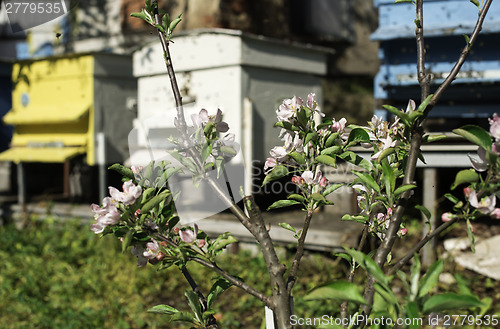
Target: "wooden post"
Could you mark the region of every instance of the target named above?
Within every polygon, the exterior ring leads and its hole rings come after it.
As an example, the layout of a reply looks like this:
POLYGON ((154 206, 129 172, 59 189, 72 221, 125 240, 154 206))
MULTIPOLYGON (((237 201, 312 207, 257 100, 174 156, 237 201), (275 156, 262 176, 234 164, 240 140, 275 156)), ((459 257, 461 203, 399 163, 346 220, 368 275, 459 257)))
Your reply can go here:
MULTIPOLYGON (((430 224, 430 230, 434 231, 437 225, 436 207, 437 173, 437 168, 424 168, 423 189, 423 205, 430 211, 431 217, 429 220, 430 224)), ((435 252, 436 242, 436 238, 433 238, 422 250, 422 259, 421 261, 424 266, 430 266, 434 262, 436 257, 435 252)), ((429 225, 425 224, 422 233, 424 237, 429 231, 429 225)))

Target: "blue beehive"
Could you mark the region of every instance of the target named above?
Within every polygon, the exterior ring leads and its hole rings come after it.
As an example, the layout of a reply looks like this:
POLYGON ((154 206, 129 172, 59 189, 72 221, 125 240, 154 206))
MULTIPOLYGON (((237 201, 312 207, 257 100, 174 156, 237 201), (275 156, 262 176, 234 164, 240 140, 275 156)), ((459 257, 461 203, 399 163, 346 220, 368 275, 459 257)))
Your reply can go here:
POLYGON ((0 153, 6 149, 7 149, 12 137, 13 127, 3 124, 3 117, 11 108, 12 79, 11 78, 12 68, 12 64, 9 62, 0 61, 0 153))
MULTIPOLYGON (((464 122, 479 121, 495 112, 500 112, 500 2, 493 1, 484 23, 481 33, 461 71, 452 85, 431 113, 430 118, 440 118, 446 120, 432 120, 439 125, 430 128, 442 130, 464 122)), ((381 61, 380 70, 375 79, 375 97, 379 104, 390 103, 403 109, 410 98, 420 101, 420 89, 417 81, 415 27, 415 6, 408 3, 395 4, 393 0, 373 0, 379 11, 379 27, 372 35, 372 39, 380 42, 379 57, 381 61)), ((462 0, 424 0, 424 37, 426 49, 426 69, 433 75, 431 93, 445 79, 466 44, 464 34, 469 35, 473 31, 478 15, 478 8, 468 1, 462 0)))

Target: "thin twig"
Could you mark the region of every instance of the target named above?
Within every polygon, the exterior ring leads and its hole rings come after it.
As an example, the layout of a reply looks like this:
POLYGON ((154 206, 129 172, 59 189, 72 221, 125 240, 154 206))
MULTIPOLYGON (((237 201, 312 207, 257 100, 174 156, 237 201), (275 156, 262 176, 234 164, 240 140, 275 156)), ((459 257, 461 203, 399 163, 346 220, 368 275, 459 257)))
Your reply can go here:
POLYGON ((290 271, 287 282, 287 289, 289 296, 296 281, 297 274, 301 259, 304 253, 305 237, 306 239, 307 234, 313 214, 313 210, 309 209, 306 216, 301 234, 298 240, 297 248, 295 256, 291 266, 290 271))
POLYGON ((394 264, 392 268, 388 271, 387 275, 391 275, 395 273, 403 266, 417 253, 432 239, 450 226, 457 222, 459 219, 459 217, 455 217, 447 222, 441 225, 433 231, 429 233, 412 248, 408 251, 406 255, 404 256, 394 264))

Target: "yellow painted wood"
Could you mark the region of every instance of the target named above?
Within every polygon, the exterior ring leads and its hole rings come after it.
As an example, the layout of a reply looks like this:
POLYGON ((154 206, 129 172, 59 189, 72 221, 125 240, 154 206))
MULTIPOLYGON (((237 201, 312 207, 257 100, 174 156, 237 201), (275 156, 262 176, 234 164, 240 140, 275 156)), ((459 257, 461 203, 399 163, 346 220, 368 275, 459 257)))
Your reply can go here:
POLYGON ((66 57, 54 57, 41 60, 23 61, 14 64, 12 77, 14 85, 12 97, 12 109, 5 117, 6 122, 15 126, 15 130, 12 141, 12 146, 22 146, 26 148, 13 148, 7 156, 3 154, 0 158, 9 157, 22 161, 59 162, 74 155, 76 149, 80 153, 86 153, 88 165, 95 165, 94 134, 94 67, 95 63, 93 55, 78 55, 66 57), (69 148, 67 152, 62 149, 56 149, 39 146, 49 146, 53 144, 62 145, 69 148), (30 149, 34 155, 29 155, 30 149), (29 148, 34 145, 38 147, 29 148))
POLYGON ((41 162, 54 163, 63 162, 79 154, 82 154, 86 152, 85 147, 36 147, 13 147, 0 154, 0 161, 13 161, 14 163, 27 162, 41 162))

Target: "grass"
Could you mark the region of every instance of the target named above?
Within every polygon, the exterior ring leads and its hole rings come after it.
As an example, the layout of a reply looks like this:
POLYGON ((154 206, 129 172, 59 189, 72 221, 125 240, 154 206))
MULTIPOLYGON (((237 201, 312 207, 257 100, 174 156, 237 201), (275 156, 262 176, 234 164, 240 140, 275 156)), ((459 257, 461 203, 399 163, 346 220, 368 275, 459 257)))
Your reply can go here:
MULTIPOLYGON (((28 228, 21 231, 10 225, 0 227, 0 326, 7 329, 36 328, 59 329, 84 328, 190 328, 184 324, 169 324, 163 316, 145 312, 149 308, 158 304, 168 304, 183 310, 189 310, 183 295, 187 285, 176 267, 159 272, 152 266, 137 269, 133 256, 128 252, 122 255, 120 242, 110 236, 99 238, 89 230, 89 224, 74 220, 54 221, 49 219, 42 221, 33 221, 28 228)), ((295 288, 295 313, 300 317, 317 317, 325 314, 334 315, 339 306, 333 302, 306 302, 302 297, 315 286, 345 278, 346 264, 330 256, 318 254, 308 254, 301 266, 300 278, 295 288)), ((263 328, 264 306, 254 298, 235 288, 230 288, 216 303, 216 315, 222 328, 263 328)), ((242 250, 237 254, 223 254, 218 264, 231 273, 240 276, 258 289, 269 292, 267 271, 262 259, 242 250)), ((445 271, 453 273, 459 272, 478 296, 492 298, 492 305, 487 314, 500 314, 500 284, 496 282, 460 268, 447 261, 445 271)), ((208 291, 215 278, 210 271, 193 264, 188 266, 204 292, 208 291)), ((439 291, 453 290, 457 288, 440 284, 439 291)), ((365 280, 363 275, 356 275, 355 280, 361 283, 365 280)), ((283 258, 292 256, 284 253, 283 258)))

